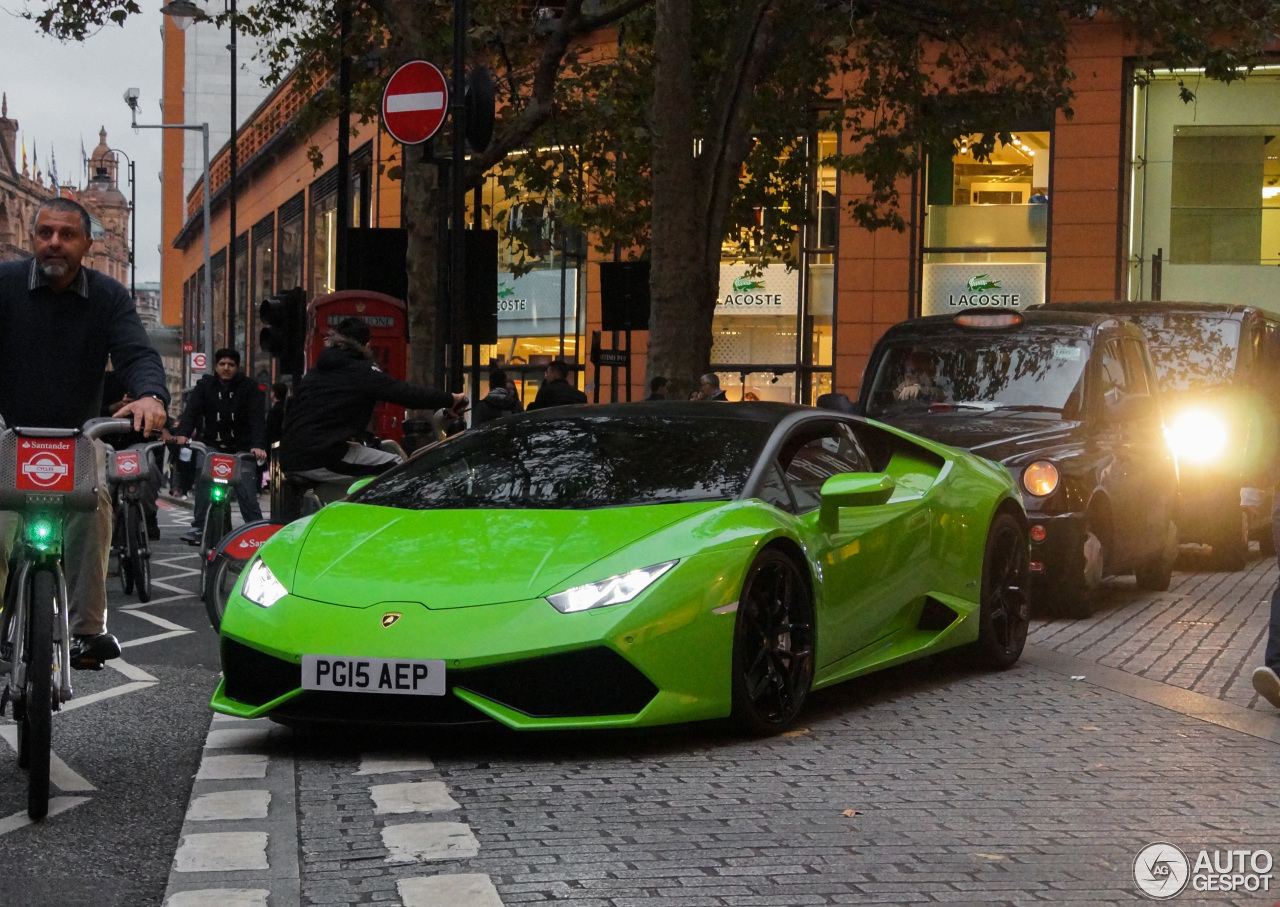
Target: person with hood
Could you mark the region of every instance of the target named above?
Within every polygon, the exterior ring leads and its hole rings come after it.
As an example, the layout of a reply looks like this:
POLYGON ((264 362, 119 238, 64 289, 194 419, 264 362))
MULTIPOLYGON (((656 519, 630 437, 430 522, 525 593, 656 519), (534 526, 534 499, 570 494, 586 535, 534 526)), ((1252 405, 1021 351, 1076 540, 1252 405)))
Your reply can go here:
POLYGON ((476 426, 503 416, 522 412, 523 408, 519 399, 508 386, 507 374, 501 368, 492 368, 489 377, 489 393, 477 403, 472 415, 472 425, 476 426))
MULTIPOLYGON (((265 461, 264 434, 264 407, 261 393, 256 382, 239 371, 240 355, 236 349, 224 348, 215 352, 214 359, 215 373, 202 376, 192 390, 174 433, 174 441, 184 445, 194 433, 212 451, 235 454, 250 453, 260 462, 265 461)), ((262 519, 256 469, 242 468, 235 490, 241 515, 245 523, 262 519)), ((200 543, 209 503, 208 487, 213 481, 201 474, 196 483, 193 528, 181 538, 192 545, 200 543)))
POLYGON ((326 346, 313 366, 298 383, 286 413, 279 450, 281 468, 287 473, 320 482, 333 482, 382 473, 401 461, 395 454, 364 446, 357 439, 365 435, 376 403, 389 402, 413 409, 463 411, 467 402, 467 395, 450 393, 397 380, 376 368, 369 345, 370 329, 365 320, 352 316, 343 319, 326 340, 326 346))

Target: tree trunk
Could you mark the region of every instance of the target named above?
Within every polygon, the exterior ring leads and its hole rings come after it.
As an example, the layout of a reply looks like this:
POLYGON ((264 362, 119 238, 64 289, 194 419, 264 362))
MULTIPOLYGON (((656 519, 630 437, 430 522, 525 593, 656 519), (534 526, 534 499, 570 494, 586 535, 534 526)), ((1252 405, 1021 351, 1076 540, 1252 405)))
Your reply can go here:
POLYGON ((651 258, 651 313, 646 382, 659 374, 667 378, 674 399, 686 398, 710 360, 711 328, 715 290, 706 284, 704 257, 706 226, 697 162, 694 157, 692 66, 692 0, 657 0, 656 9, 654 100, 651 115, 654 150, 651 258))
POLYGON ((423 162, 421 147, 404 147, 403 152, 402 223, 408 232, 407 270, 408 276, 409 380, 416 384, 435 384, 442 364, 438 352, 441 324, 439 316, 438 297, 437 262, 440 250, 437 221, 438 195, 438 168, 434 165, 423 162))

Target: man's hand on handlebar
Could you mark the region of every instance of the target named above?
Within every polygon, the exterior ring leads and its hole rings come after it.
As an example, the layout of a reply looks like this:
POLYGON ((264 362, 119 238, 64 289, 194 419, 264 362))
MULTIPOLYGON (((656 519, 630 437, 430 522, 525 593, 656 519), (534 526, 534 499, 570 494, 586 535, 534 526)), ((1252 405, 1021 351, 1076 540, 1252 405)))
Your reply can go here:
POLYGON ((260 448, 251 448, 249 452, 257 461, 259 465, 264 464, 267 458, 267 454, 265 450, 260 448))
POLYGON ((159 431, 166 424, 167 414, 164 404, 154 397, 147 396, 130 402, 114 413, 113 418, 132 418, 135 431, 143 431, 149 434, 159 431))

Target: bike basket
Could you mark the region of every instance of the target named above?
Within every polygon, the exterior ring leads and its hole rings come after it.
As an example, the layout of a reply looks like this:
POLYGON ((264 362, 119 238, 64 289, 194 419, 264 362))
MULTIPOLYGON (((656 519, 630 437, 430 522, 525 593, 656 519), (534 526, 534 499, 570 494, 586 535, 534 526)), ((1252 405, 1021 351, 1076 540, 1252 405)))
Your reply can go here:
POLYGON ((97 464, 93 442, 86 437, 39 437, 38 429, 17 431, 10 429, 0 433, 0 510, 22 510, 38 504, 57 504, 71 510, 92 511, 98 506, 97 483, 97 464))
POLYGON ((148 469, 144 454, 135 450, 107 451, 106 472, 109 482, 136 481, 142 478, 148 469))
POLYGON ((240 458, 234 454, 209 452, 206 456, 203 467, 203 475, 214 482, 221 484, 234 484, 239 477, 240 463, 240 458))

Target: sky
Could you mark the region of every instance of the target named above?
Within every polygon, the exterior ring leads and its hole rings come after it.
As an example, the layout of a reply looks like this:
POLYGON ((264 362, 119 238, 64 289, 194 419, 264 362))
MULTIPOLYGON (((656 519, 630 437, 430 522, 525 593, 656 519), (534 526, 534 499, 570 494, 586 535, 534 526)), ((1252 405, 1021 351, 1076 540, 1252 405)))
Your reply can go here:
MULTIPOLYGON (((99 143, 99 129, 106 127, 108 146, 122 152, 118 187, 128 199, 126 156, 135 162, 137 207, 136 282, 158 282, 160 270, 161 130, 132 131, 130 111, 123 99, 125 88, 136 87, 140 92, 138 123, 159 124, 163 63, 160 4, 142 3, 146 11, 130 17, 124 26, 108 25, 82 43, 62 43, 44 36, 34 23, 21 19, 22 0, 0 0, 0 91, 7 97, 8 117, 19 122, 18 157, 24 140, 30 167, 35 146, 47 184, 51 155, 55 155, 60 184, 85 185, 80 143, 89 154, 99 143)), ((39 0, 33 0, 26 6, 35 11, 45 8, 39 0)))

